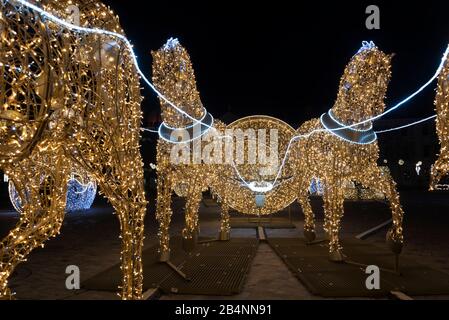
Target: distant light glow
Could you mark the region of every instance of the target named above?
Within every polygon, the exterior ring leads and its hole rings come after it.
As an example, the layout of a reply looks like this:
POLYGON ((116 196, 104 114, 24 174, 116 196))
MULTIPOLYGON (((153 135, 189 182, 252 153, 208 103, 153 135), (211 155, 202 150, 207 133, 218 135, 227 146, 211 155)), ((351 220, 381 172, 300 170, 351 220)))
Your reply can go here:
POLYGON ((415 169, 418 176, 420 176, 421 168, 423 164, 422 161, 420 161, 416 164, 416 168, 415 169))

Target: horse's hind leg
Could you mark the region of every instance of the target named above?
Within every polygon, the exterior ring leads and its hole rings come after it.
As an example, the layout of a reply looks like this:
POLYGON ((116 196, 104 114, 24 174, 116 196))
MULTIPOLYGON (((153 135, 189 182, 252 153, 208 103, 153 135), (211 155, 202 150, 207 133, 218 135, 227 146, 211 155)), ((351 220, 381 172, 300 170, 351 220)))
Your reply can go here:
POLYGON ((9 299, 13 297, 8 286, 8 280, 18 264, 26 260, 27 256, 35 249, 43 245, 49 239, 58 235, 63 221, 65 210, 66 200, 68 171, 64 169, 60 159, 56 164, 56 170, 41 182, 42 169, 35 167, 27 161, 28 164, 7 173, 11 176, 17 190, 21 196, 22 200, 26 197, 30 200, 24 204, 22 215, 18 224, 0 244, 0 299, 9 299))

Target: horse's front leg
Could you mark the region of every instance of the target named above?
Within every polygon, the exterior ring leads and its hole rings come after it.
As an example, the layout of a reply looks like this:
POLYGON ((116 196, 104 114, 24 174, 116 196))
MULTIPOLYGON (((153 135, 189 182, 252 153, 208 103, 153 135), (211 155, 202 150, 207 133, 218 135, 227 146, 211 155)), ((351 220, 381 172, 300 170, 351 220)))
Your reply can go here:
POLYGON ((342 189, 337 182, 332 179, 328 179, 325 181, 324 196, 324 200, 325 224, 325 230, 329 237, 329 259, 334 262, 342 262, 344 259, 341 251, 342 249, 339 238, 340 226, 344 211, 344 194, 342 189))
POLYGON ((303 177, 300 184, 299 189, 298 202, 302 209, 304 216, 304 236, 307 242, 310 243, 316 240, 315 223, 315 216, 311 205, 309 196, 308 191, 310 187, 310 182, 308 183, 306 182, 312 180, 307 178, 303 177))
POLYGON ((183 249, 187 252, 192 252, 196 247, 198 241, 199 227, 199 211, 200 203, 202 199, 202 194, 201 189, 198 189, 198 185, 194 182, 192 184, 192 190, 188 194, 186 206, 185 211, 185 227, 182 232, 183 240, 183 249))

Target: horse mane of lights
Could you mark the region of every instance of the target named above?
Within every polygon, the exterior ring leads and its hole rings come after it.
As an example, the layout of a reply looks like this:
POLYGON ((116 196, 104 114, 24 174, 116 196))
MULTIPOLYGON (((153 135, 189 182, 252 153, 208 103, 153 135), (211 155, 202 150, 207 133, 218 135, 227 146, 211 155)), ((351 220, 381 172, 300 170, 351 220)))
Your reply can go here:
MULTIPOLYGON (((124 34, 114 13, 99 1, 83 0, 48 1, 0 0, 2 7, 0 19, 0 71, 3 75, 0 98, 0 167, 11 177, 20 199, 26 199, 21 222, 0 244, 0 298, 14 296, 8 287, 8 279, 16 267, 31 251, 59 233, 67 200, 67 183, 70 179, 72 164, 79 166, 93 178, 113 205, 120 220, 123 240, 122 257, 123 280, 120 293, 123 299, 142 299, 142 272, 143 220, 147 209, 143 185, 143 165, 139 150, 140 128, 141 117, 139 76, 160 98, 163 122, 158 131, 160 137, 157 148, 158 191, 156 216, 159 222, 160 261, 170 260, 169 231, 171 217, 170 198, 173 191, 186 197, 185 227, 182 233, 185 250, 191 250, 197 242, 199 225, 198 212, 203 191, 210 190, 222 205, 220 240, 228 240, 230 236, 229 209, 251 215, 268 215, 286 208, 294 201, 299 201, 305 215, 304 237, 311 243, 315 240, 315 220, 308 197, 311 181, 321 181, 323 188, 326 233, 329 239, 329 256, 332 261, 344 261, 339 240, 340 223, 343 215, 344 186, 355 181, 386 196, 390 203, 394 223, 387 236, 389 246, 397 256, 401 253, 403 240, 402 229, 403 213, 394 181, 388 173, 377 166, 378 155, 377 134, 373 129, 373 122, 407 103, 440 77, 437 99, 438 127, 442 148, 440 159, 434 166, 434 181, 449 168, 447 143, 448 113, 447 75, 449 48, 445 51, 441 64, 432 78, 408 97, 386 111, 384 101, 390 77, 390 56, 383 53, 371 42, 364 42, 361 49, 353 56, 343 74, 334 106, 319 118, 307 122, 297 131, 281 120, 263 116, 248 117, 227 125, 213 118, 202 104, 196 85, 194 71, 187 52, 176 39, 171 39, 159 50, 153 53, 153 82, 149 81, 140 68, 131 44, 124 34), (226 149, 226 143, 234 142, 235 137, 227 133, 228 129, 241 130, 250 128, 278 130, 281 161, 267 161, 260 166, 232 161, 209 164, 200 159, 196 162, 172 162, 173 150, 180 154, 196 149, 205 150, 211 159, 234 152, 226 149), (79 24, 74 24, 67 9, 70 5, 78 7, 80 15, 79 24), (16 36, 28 33, 34 34, 30 38, 16 36), (74 83, 78 91, 73 95, 74 83)), ((263 147, 257 150, 257 158, 270 147, 270 140, 266 137, 257 140, 263 147)), ((250 151, 251 137, 243 145, 244 153, 250 151)), ((406 126, 411 126, 435 118, 431 117, 406 126)))

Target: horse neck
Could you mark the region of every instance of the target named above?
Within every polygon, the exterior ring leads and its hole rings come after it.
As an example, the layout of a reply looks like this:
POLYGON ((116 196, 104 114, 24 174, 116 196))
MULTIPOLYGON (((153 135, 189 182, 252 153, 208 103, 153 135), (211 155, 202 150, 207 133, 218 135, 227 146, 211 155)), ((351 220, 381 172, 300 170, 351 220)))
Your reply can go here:
POLYGON ((364 122, 377 116, 372 112, 372 108, 368 108, 365 106, 360 106, 349 104, 346 100, 338 98, 334 106, 331 110, 333 117, 339 122, 346 125, 352 125, 358 123, 364 122))

